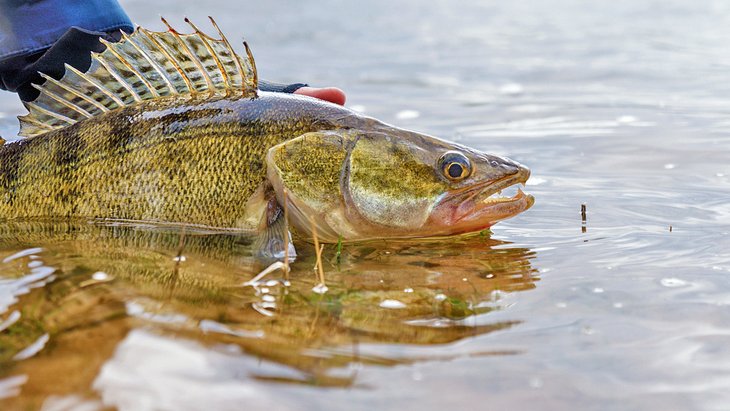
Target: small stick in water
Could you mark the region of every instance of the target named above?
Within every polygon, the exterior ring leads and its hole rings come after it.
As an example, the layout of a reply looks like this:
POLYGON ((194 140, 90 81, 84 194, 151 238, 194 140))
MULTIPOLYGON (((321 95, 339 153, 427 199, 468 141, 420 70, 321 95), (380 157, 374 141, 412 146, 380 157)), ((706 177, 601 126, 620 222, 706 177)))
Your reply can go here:
POLYGON ((342 242, 342 238, 341 234, 338 238, 338 241, 336 249, 336 264, 338 264, 339 265, 341 261, 341 256, 343 244, 342 242))
POLYGON ((672 232, 672 228, 673 229, 671 224, 669 227, 669 232, 672 232))
POLYGON ((310 221, 316 256, 316 261, 315 270, 318 275, 319 284, 314 287, 315 292, 322 294, 326 292, 327 288, 325 282, 322 260, 322 252, 325 245, 320 246, 317 234, 316 225, 310 216, 310 221))
POLYGON ((587 217, 586 215, 587 207, 585 203, 584 203, 582 204, 581 205, 581 217, 582 225, 581 229, 582 233, 586 233, 587 229, 586 225, 587 217))

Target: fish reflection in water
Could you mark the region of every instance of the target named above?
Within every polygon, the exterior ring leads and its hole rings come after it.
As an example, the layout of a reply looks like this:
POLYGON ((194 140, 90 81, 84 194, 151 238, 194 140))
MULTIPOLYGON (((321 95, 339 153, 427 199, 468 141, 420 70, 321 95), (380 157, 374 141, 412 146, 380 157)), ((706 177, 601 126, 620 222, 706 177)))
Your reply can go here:
MULTIPOLYGON (((26 222, 0 225, 0 282, 0 325, 0 381, 19 382, 24 396, 5 399, 12 406, 41 404, 49 395, 94 397, 93 388, 105 374, 101 371, 126 341, 161 338, 184 345, 192 341, 208 350, 233 349, 255 359, 270 362, 287 371, 263 371, 255 364, 238 372, 257 380, 328 386, 357 386, 357 368, 369 365, 385 366, 445 359, 439 355, 408 356, 371 353, 362 347, 383 344, 442 345, 511 326, 513 322, 478 323, 469 320, 499 307, 495 292, 534 289, 537 271, 530 265, 534 252, 483 235, 435 242, 380 242, 344 246, 339 253, 333 245, 323 251, 328 293, 315 293, 314 253, 310 246, 300 245, 300 257, 292 266, 291 285, 285 288, 283 279, 270 275, 253 286, 243 286, 260 268, 251 251, 252 238, 229 234, 182 231, 177 228, 110 224, 26 222), (38 353, 20 361, 18 354, 35 345, 38 353), (27 381, 15 377, 26 375, 27 381)), ((510 354, 506 352, 460 353, 452 356, 510 354)))

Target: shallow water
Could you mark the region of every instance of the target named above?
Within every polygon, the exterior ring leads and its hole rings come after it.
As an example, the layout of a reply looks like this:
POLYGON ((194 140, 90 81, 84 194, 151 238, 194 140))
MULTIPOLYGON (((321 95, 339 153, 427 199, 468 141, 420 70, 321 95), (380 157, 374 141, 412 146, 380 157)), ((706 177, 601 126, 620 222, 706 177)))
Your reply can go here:
MULTIPOLYGON (((250 238, 169 230, 155 227, 101 226, 86 223, 0 226, 0 361, 0 395, 3 409, 195 409, 376 409, 564 409, 603 410, 726 409, 730 403, 730 160, 730 4, 719 1, 506 2, 380 1, 355 3, 294 1, 241 4, 230 2, 147 2, 123 1, 136 23, 160 30, 157 13, 180 23, 185 14, 206 28, 205 15, 214 15, 230 39, 248 38, 263 78, 340 86, 348 91, 349 105, 380 119, 516 159, 534 170, 528 188, 537 204, 525 214, 495 226, 491 235, 433 244, 375 243, 344 247, 338 261, 334 247, 325 248, 326 295, 314 293, 313 248, 304 242, 288 288, 277 282, 250 287, 240 286, 260 269, 250 257, 250 238), (580 206, 586 204, 588 217, 583 231, 580 206)), ((21 109, 12 95, 0 95, 0 133, 7 138, 21 109)))

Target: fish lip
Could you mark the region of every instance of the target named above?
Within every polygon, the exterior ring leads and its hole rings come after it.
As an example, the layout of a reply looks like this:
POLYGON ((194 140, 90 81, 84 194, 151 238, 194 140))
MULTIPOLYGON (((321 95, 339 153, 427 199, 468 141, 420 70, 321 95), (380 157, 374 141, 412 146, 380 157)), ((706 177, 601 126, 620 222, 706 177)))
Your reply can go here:
POLYGON ((524 193, 519 186, 517 192, 513 197, 492 201, 477 201, 470 204, 465 203, 459 206, 454 221, 458 223, 465 223, 475 221, 480 221, 487 215, 490 219, 489 223, 485 224, 485 228, 500 220, 508 218, 520 213, 530 208, 534 202, 534 196, 524 193), (461 206, 466 206, 463 210, 461 206))
POLYGON ((530 170, 523 166, 518 168, 517 172, 496 180, 487 181, 449 193, 435 206, 438 208, 445 209, 448 223, 453 228, 462 227, 461 231, 467 231, 487 228, 497 221, 514 216, 530 208, 534 202, 534 196, 524 193, 520 187, 514 197, 490 201, 486 200, 492 195, 506 188, 518 185, 524 185, 530 177, 530 170))

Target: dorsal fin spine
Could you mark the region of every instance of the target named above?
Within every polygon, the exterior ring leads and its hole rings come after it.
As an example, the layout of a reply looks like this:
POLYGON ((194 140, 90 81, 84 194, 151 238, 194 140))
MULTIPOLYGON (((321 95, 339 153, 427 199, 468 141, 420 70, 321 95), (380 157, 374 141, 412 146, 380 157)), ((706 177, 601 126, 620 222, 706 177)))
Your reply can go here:
POLYGON ((177 31, 169 25, 167 21, 163 17, 162 19, 163 23, 168 27, 170 32, 181 46, 184 51, 202 74, 206 82, 208 91, 211 93, 215 93, 215 88, 213 83, 210 77, 205 69, 201 64, 198 58, 197 59, 188 46, 188 44, 182 39, 177 31))
POLYGON ((58 113, 48 110, 40 106, 33 103, 27 103, 27 106, 44 114, 65 122, 70 125, 76 123, 76 121, 58 113))
MULTIPOLYGON (((245 93, 245 81, 243 81, 243 77, 244 73, 243 68, 236 54, 231 45, 226 37, 220 29, 214 19, 210 16, 208 16, 211 23, 217 31, 221 39, 224 43, 226 47, 231 55, 238 72, 242 78, 242 84, 241 86, 245 93)), ((228 83, 232 86, 234 84, 228 83)), ((255 83, 258 84, 258 82, 255 83)))
POLYGON ((65 99, 59 96, 55 93, 51 91, 36 84, 32 84, 33 87, 40 91, 40 93, 44 94, 48 96, 59 103, 77 112, 87 118, 93 117, 92 114, 77 105, 71 103, 65 99))
MULTIPOLYGON (((106 46, 110 53, 112 53, 122 64, 139 79, 154 97, 159 97, 159 93, 157 91, 145 78, 139 71, 128 62, 126 58, 116 51, 114 47, 110 47, 110 43, 103 39, 101 39, 102 44, 106 46)), ((132 88, 131 92, 133 96, 138 95, 132 88)), ((109 70, 108 66, 106 70, 109 70)), ((140 99, 136 101, 142 101, 140 99)), ((129 83, 125 81, 125 83, 129 83)))
POLYGON ((169 53, 166 49, 159 41, 149 34, 149 32, 145 29, 140 29, 145 33, 146 37, 152 41, 171 63, 181 76, 186 85, 189 90, 194 91, 194 88, 191 81, 187 75, 177 62, 169 53))
POLYGON ((39 121, 31 117, 29 117, 23 121, 33 124, 34 126, 42 128, 46 130, 51 130, 55 129, 53 127, 49 125, 39 121))
MULTIPOLYGON (((155 70, 160 76, 166 84, 171 92, 171 94, 179 94, 177 90, 161 67, 153 60, 143 48, 139 46, 135 40, 125 32, 122 31, 123 38, 131 44, 140 54, 155 70)), ((153 86, 150 90, 154 90, 154 92, 158 95, 157 91, 153 86)))
POLYGON ((65 64, 66 69, 72 72, 76 75, 80 77, 91 84, 104 94, 111 99, 121 107, 125 105, 123 101, 113 93, 104 86, 89 76, 81 72, 69 64, 65 64))
POLYGON ((122 77, 104 57, 100 54, 93 55, 96 59, 116 81, 129 92, 131 97, 137 102, 141 102, 142 100, 131 85, 122 77))
POLYGON ((97 101, 85 95, 72 87, 71 86, 56 80, 49 76, 42 73, 40 74, 46 81, 50 82, 59 87, 71 93, 75 96, 93 105, 99 109, 104 113, 110 110, 104 106, 97 101))
POLYGON ((222 63, 213 49, 208 40, 208 36, 203 33, 185 16, 184 21, 192 27, 196 34, 200 36, 201 40, 210 54, 213 58, 218 68, 221 73, 223 80, 229 87, 232 85, 227 74, 225 69, 222 63))
MULTIPOLYGON (((251 51, 246 41, 243 42, 243 43, 250 62, 251 62, 253 78, 253 84, 258 85, 258 77, 256 65, 251 51)), ((244 89, 245 91, 245 87, 244 85, 244 89)))

